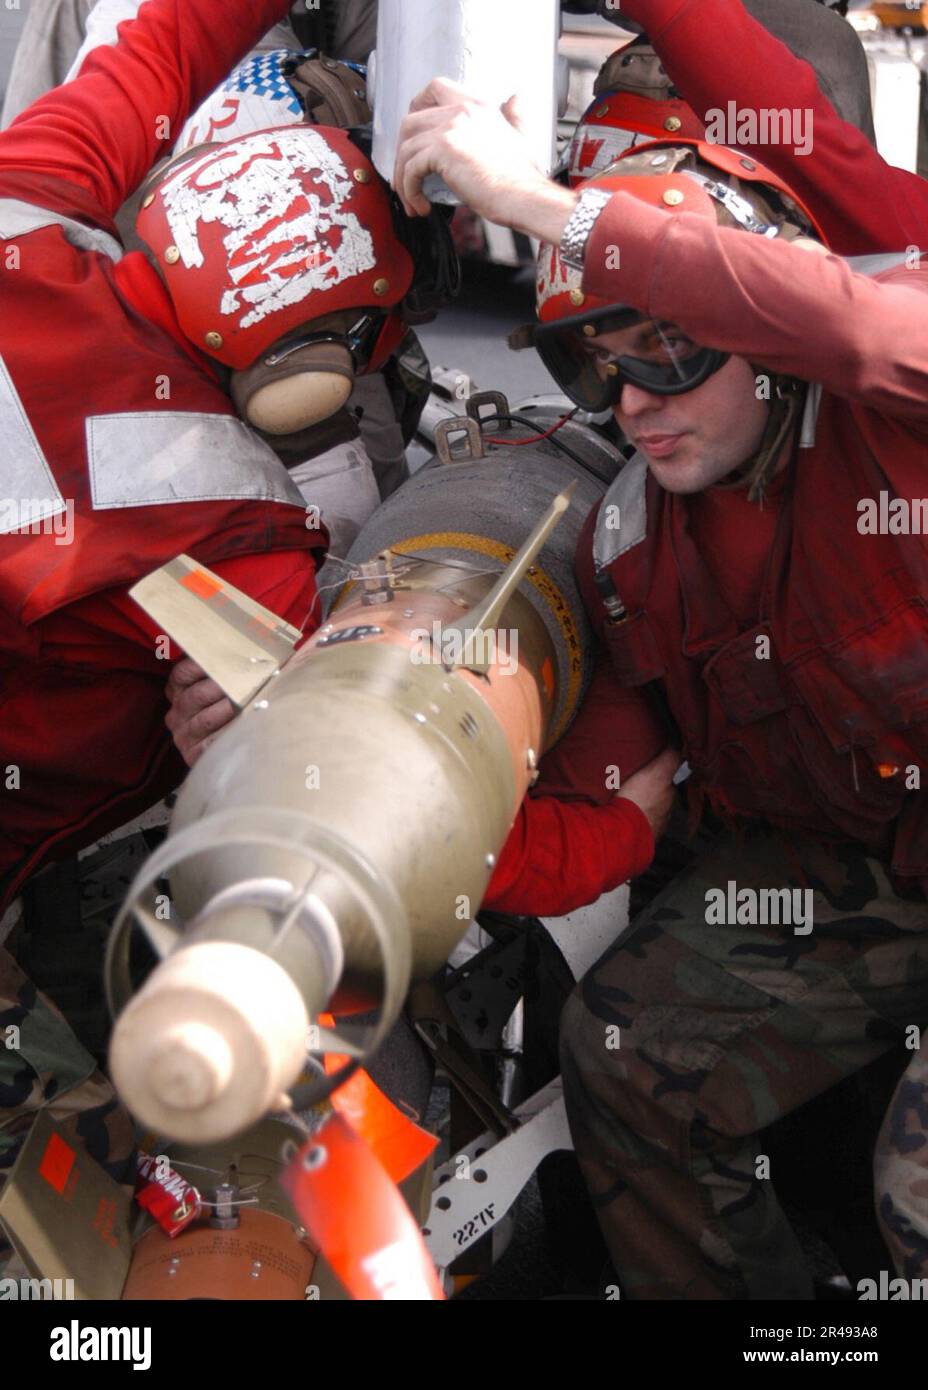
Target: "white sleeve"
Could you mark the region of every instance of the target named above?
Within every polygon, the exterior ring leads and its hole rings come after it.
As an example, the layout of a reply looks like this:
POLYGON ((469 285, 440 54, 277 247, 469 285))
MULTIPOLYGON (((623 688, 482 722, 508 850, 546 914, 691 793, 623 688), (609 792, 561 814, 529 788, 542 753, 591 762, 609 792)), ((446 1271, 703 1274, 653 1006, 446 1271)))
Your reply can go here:
POLYGON ((102 45, 115 45, 118 39, 117 28, 120 23, 135 18, 144 0, 98 0, 88 16, 86 23, 86 36, 71 67, 65 77, 64 82, 72 81, 78 74, 83 63, 93 50, 102 45))

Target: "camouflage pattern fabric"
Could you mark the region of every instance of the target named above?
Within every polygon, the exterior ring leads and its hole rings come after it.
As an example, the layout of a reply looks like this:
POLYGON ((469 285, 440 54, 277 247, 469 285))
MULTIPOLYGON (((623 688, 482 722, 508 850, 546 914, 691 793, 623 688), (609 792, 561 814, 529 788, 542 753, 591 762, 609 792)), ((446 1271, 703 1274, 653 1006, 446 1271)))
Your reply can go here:
POLYGON ((897 1088, 880 1133, 875 1156, 875 1185, 877 1213, 881 1229, 899 1275, 907 1279, 928 1278, 928 1043, 923 1043, 921 1052, 916 1052, 897 1088))
POLYGON ((905 1040, 905 1026, 924 1023, 928 1012, 928 903, 899 898, 878 861, 853 850, 793 844, 756 825, 737 838, 726 833, 662 891, 576 988, 562 1017, 561 1048, 567 1109, 579 1159, 625 1297, 636 1299, 811 1299, 812 1283, 799 1243, 775 1196, 775 1178, 758 1132, 905 1040), (707 893, 732 881, 737 891, 792 888, 811 892, 812 931, 801 935, 790 925, 757 925, 707 921, 707 893))
MULTIPOLYGON (((92 1051, 104 1055, 110 1025, 103 997, 101 968, 106 937, 130 882, 152 848, 145 834, 157 835, 167 813, 161 804, 76 858, 55 862, 32 880, 19 903, 19 920, 12 925, 5 920, 9 950, 0 948, 0 1186, 12 1167, 38 1110, 45 1108, 71 1141, 90 1155, 120 1184, 134 1181, 134 1127, 92 1051), (30 976, 37 978, 48 993, 38 989, 30 976)), ((4 1259, 0 1236, 0 1267, 4 1259)))
POLYGON ((97 1160, 118 1183, 130 1180, 135 1147, 132 1123, 91 1054, 84 1048, 54 1005, 27 979, 7 951, 0 949, 0 1183, 12 1166, 38 1110, 45 1108, 68 1137, 97 1160))

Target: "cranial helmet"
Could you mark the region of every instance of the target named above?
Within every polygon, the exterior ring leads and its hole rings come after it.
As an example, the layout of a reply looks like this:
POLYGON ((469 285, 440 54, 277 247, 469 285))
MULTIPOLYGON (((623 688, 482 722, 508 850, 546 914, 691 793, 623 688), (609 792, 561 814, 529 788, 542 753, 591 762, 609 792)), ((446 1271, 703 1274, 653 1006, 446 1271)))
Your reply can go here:
MULTIPOLYGON (((642 357, 620 358, 603 371, 591 355, 588 339, 651 321, 650 316, 624 304, 607 302, 583 291, 581 274, 564 264, 557 248, 543 244, 539 251, 537 289, 538 323, 518 330, 509 338, 512 348, 535 347, 562 390, 580 407, 595 413, 617 406, 626 381, 655 394, 680 394, 700 386, 729 359, 724 352, 688 341, 661 344, 662 325, 655 325, 656 350, 642 357)), ((652 143, 626 154, 604 173, 583 185, 615 193, 628 193, 671 216, 693 214, 715 220, 719 225, 820 250, 825 239, 812 215, 779 177, 756 161, 723 146, 692 140, 671 144, 652 143)), ((764 439, 748 470, 752 499, 761 496, 785 441, 797 420, 803 387, 792 378, 772 374, 772 409, 764 439)))
POLYGON ((346 403, 355 375, 382 367, 406 331, 399 307, 413 280, 413 260, 397 233, 389 189, 345 131, 322 126, 294 125, 257 131, 226 143, 211 143, 185 150, 156 173, 143 198, 136 229, 158 267, 185 335, 206 354, 233 370, 233 394, 243 416, 268 433, 289 434, 319 421, 346 403))
POLYGON ((594 100, 579 121, 570 148, 568 169, 571 186, 604 171, 629 149, 650 140, 665 140, 669 137, 700 140, 705 134, 705 124, 678 94, 653 48, 642 38, 617 51, 604 63, 594 85, 594 100))

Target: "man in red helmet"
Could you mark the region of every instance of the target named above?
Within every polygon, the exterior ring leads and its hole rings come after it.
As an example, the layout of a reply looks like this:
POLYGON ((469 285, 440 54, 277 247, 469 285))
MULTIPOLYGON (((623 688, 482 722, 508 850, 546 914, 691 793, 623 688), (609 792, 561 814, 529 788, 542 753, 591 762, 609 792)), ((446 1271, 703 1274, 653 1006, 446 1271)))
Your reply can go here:
POLYGON ((632 0, 622 0, 621 7, 599 0, 599 14, 620 26, 629 21, 644 29, 673 86, 699 119, 706 120, 712 112, 796 111, 804 113, 812 152, 796 159, 791 141, 751 142, 749 121, 744 124, 737 146, 788 180, 795 193, 814 208, 831 246, 846 256, 921 246, 928 217, 928 182, 915 173, 888 164, 876 150, 873 138, 866 56, 854 31, 836 14, 810 0, 632 0))
POLYGON ((610 56, 602 66, 594 83, 594 98, 578 122, 569 150, 568 174, 571 187, 605 170, 628 149, 655 139, 665 139, 670 135, 685 138, 702 138, 706 127, 689 105, 681 99, 653 48, 644 38, 638 38, 610 56))
POLYGON ((318 621, 313 574, 326 537, 265 439, 282 448, 333 415, 351 390, 355 372, 384 360, 404 330, 395 308, 412 280, 411 260, 394 236, 387 193, 371 167, 342 132, 290 127, 187 153, 163 170, 145 197, 138 228, 157 269, 140 252, 122 256, 109 219, 188 114, 262 31, 287 9, 282 0, 229 8, 217 34, 207 1, 152 0, 122 32, 119 47, 95 53, 78 80, 41 98, 0 137, 0 230, 4 243, 0 397, 8 455, 0 571, 7 651, 4 699, 4 789, 0 870, 4 903, 45 860, 87 843, 155 800, 179 775, 163 729, 165 683, 177 654, 151 630, 125 592, 135 580, 183 550, 222 572, 299 626, 318 621))
POLYGON ((858 268, 816 245, 815 223, 799 198, 753 158, 712 145, 647 146, 573 192, 556 186, 533 166, 515 128, 453 84, 437 79, 413 104, 399 147, 394 183, 409 211, 424 213, 423 178, 437 172, 470 207, 555 247, 549 290, 572 299, 573 318, 544 315, 532 337, 565 391, 590 410, 609 408, 636 452, 592 517, 578 552, 578 573, 609 658, 568 738, 574 762, 562 777, 578 804, 564 804, 556 837, 522 812, 486 899, 500 909, 545 915, 577 905, 591 890, 590 855, 598 855, 603 890, 629 865, 629 834, 593 837, 617 765, 623 779, 675 744, 687 759, 693 819, 710 806, 722 822, 695 863, 678 875, 582 982, 561 1019, 565 1092, 575 1145, 625 1296, 636 1298, 809 1298, 813 1287, 798 1241, 782 1211, 761 1130, 887 1052, 926 1021, 928 962, 928 800, 921 784, 928 758, 928 499, 923 498, 928 420, 928 275, 917 253, 858 268))
MULTIPOLYGON (((632 26, 629 10, 660 35, 658 49, 642 34, 609 56, 596 78, 592 103, 579 122, 570 148, 569 171, 572 184, 603 171, 627 149, 652 139, 701 138, 709 126, 708 139, 753 153, 786 178, 829 218, 830 243, 843 250, 842 233, 859 234, 851 191, 836 174, 834 159, 849 135, 840 124, 847 121, 875 145, 866 54, 854 29, 815 0, 742 0, 714 0, 710 9, 681 6, 674 0, 634 0, 631 6, 598 5, 602 14, 625 29, 632 26), (766 130, 776 138, 786 128, 778 113, 786 108, 802 121, 799 162, 794 159, 792 141, 781 146, 758 143, 763 127, 756 122, 757 138, 751 143, 751 113, 770 108, 773 98, 778 118, 772 127, 768 113, 766 130), (814 106, 799 105, 797 94, 804 103, 813 94, 814 106), (734 130, 723 118, 734 111, 734 130)), ((895 172, 883 165, 883 175, 891 181, 895 172)), ((873 156, 871 177, 882 163, 873 156)))
MULTIPOLYGON (((111 217, 177 135, 185 118, 288 7, 288 0, 234 0, 215 24, 215 0, 149 0, 112 47, 95 52, 76 81, 39 99, 0 135, 0 427, 3 441, 0 542, 0 916, 25 882, 48 861, 75 852, 144 810, 179 782, 183 769, 165 726, 167 684, 182 686, 190 666, 127 596, 133 582, 185 551, 307 633, 320 621, 315 573, 328 544, 318 508, 305 501, 277 454, 307 455, 301 444, 345 401, 357 373, 385 360, 404 330, 398 307, 412 280, 412 261, 394 233, 388 190, 343 132, 290 127, 188 152, 163 170, 143 200, 139 231, 152 256, 122 252, 111 217)), ((29 1114, 53 1097, 56 1116, 70 1116, 101 1162, 125 1152, 128 1127, 101 1119, 119 1112, 95 1064, 4 952, 0 951, 0 1010, 21 1042, 0 1049, 0 1169, 8 1167, 29 1114)))

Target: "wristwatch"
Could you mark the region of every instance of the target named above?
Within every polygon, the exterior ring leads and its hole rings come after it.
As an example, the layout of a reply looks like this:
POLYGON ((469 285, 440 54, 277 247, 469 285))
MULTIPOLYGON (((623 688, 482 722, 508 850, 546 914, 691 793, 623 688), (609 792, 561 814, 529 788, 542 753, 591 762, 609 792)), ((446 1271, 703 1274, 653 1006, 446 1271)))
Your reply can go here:
POLYGON ((612 193, 596 188, 588 188, 582 192, 564 230, 559 248, 562 261, 568 266, 576 270, 583 270, 586 247, 594 226, 604 207, 611 199, 612 193))

